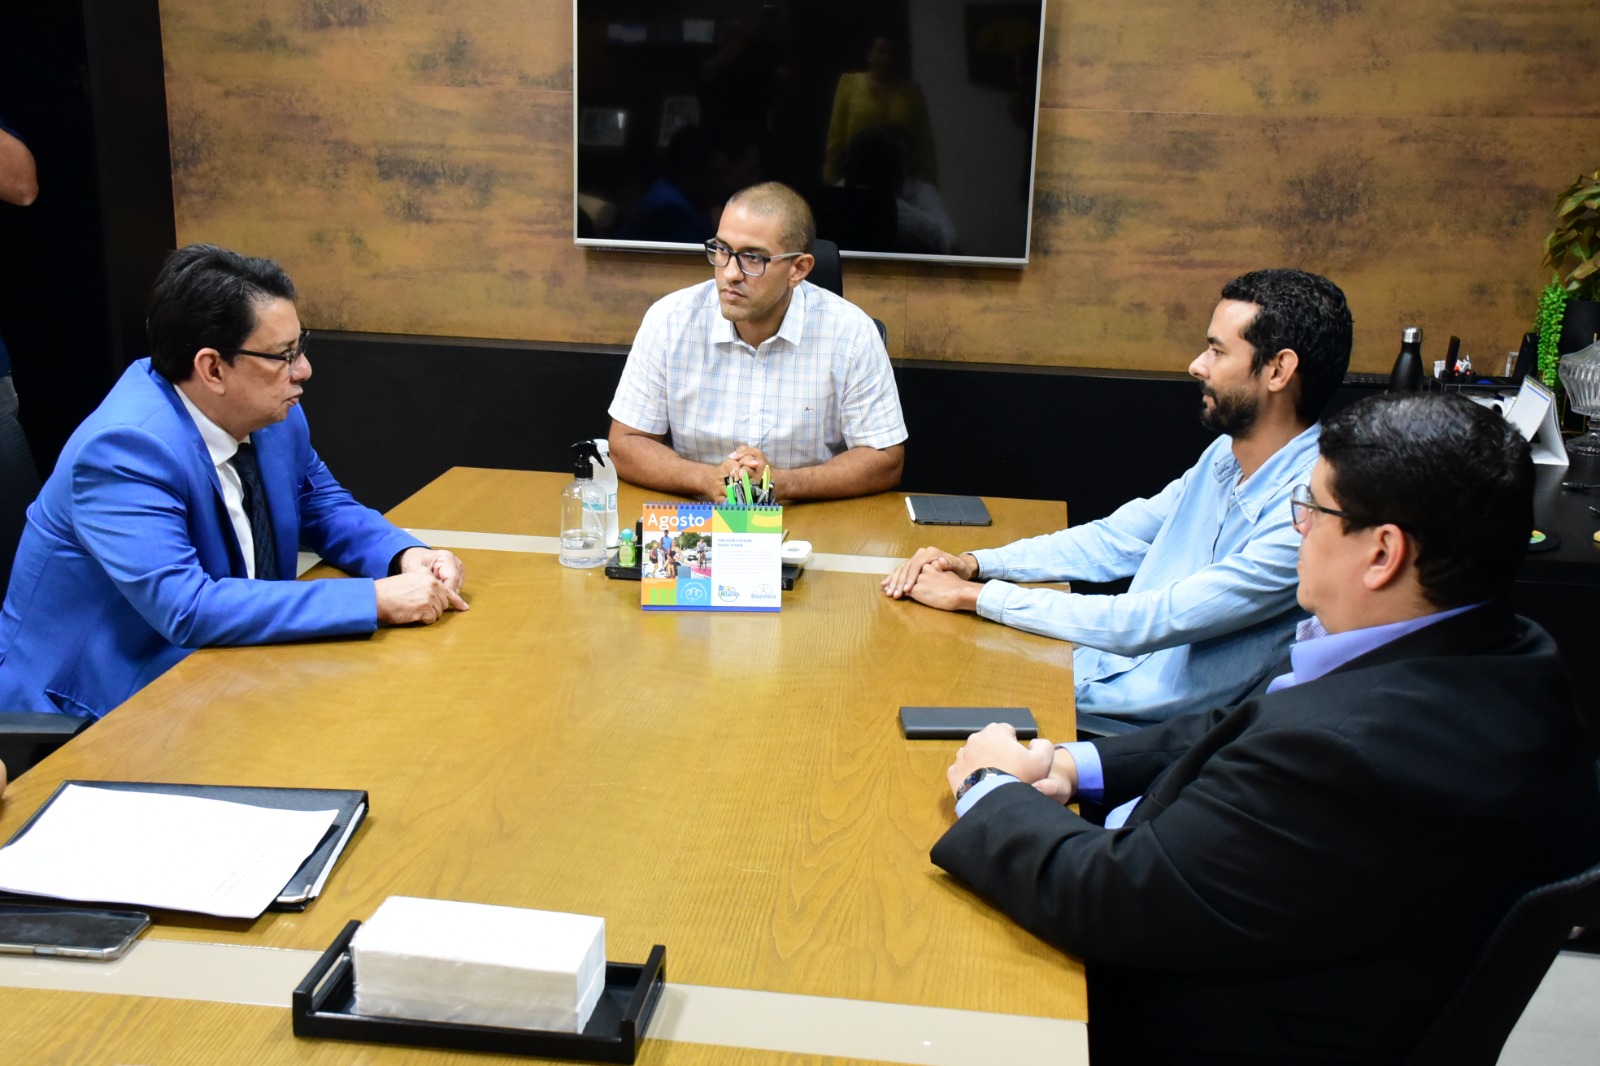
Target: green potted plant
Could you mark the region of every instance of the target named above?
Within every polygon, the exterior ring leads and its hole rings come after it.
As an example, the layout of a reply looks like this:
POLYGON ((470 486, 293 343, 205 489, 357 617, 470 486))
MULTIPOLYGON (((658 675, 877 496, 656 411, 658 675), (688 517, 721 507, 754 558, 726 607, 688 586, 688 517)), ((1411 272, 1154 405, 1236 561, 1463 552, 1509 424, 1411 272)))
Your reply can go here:
POLYGON ((1581 349, 1591 343, 1600 331, 1600 169, 1588 176, 1582 175, 1556 198, 1555 225, 1546 239, 1543 266, 1553 271, 1553 277, 1542 292, 1535 327, 1539 334, 1539 374, 1548 386, 1557 387, 1556 370, 1560 354, 1581 349))

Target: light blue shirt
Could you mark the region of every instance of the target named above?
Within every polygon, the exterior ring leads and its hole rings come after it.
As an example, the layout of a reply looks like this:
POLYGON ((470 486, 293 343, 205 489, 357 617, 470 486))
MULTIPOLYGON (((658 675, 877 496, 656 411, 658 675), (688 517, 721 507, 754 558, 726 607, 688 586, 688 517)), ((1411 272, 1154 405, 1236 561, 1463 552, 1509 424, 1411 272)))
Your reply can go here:
POLYGON ((1297 622, 1306 616, 1296 603, 1299 536, 1291 526, 1289 498, 1295 485, 1307 482, 1318 453, 1319 426, 1312 426, 1291 440, 1244 481, 1228 436, 1218 437, 1191 468, 1154 497, 1132 501, 1100 521, 974 553, 986 582, 976 603, 979 615, 1023 630, 1074 642, 1075 705, 1083 712, 1149 722, 1230 704, 1252 689, 1288 649, 1297 622), (1023 588, 1011 582, 1112 581, 1133 576, 1128 593, 1108 596, 1023 588))

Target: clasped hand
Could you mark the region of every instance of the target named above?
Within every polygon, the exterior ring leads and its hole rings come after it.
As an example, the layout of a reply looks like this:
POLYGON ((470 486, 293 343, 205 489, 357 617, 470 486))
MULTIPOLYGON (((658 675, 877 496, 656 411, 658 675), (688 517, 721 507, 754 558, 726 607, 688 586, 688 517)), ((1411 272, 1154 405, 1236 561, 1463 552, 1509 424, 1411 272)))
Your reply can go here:
POLYGON ((977 571, 977 563, 970 555, 955 555, 932 546, 919 550, 908 560, 896 567, 880 584, 890 598, 899 599, 908 596, 926 605, 944 610, 973 609, 975 598, 969 587, 977 571))
POLYGON ((1015 728, 1008 723, 992 723, 970 736, 947 771, 947 778, 953 795, 973 772, 988 767, 1001 770, 1063 804, 1071 799, 1076 789, 1077 769, 1075 760, 1066 752, 1056 748, 1048 739, 1036 738, 1025 747, 1018 741, 1015 728))
POLYGON ((466 611, 470 607, 460 594, 465 575, 465 564, 451 552, 440 549, 411 548, 401 554, 399 568, 401 573, 375 582, 379 623, 394 625, 417 623, 429 624, 438 621, 447 610, 466 611))
POLYGON ((778 470, 771 468, 770 462, 761 450, 752 446, 742 445, 724 461, 709 468, 711 472, 705 494, 715 502, 724 499, 727 481, 731 479, 740 479, 742 474, 749 474, 753 487, 759 482, 763 473, 769 470, 774 495, 776 499, 778 470))

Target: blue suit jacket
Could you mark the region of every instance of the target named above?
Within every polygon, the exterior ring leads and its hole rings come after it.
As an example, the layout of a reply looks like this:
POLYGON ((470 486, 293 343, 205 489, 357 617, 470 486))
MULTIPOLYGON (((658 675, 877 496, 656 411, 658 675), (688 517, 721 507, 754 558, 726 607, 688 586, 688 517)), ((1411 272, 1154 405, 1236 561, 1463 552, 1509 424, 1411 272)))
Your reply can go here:
POLYGON ((73 434, 28 514, 0 619, 0 709, 103 715, 197 647, 262 643, 372 632, 376 627, 376 597, 371 578, 385 576, 395 554, 420 543, 357 502, 336 482, 311 446, 306 418, 296 405, 284 421, 252 433, 274 527, 279 574, 295 574, 297 547, 302 543, 339 568, 369 580, 261 581, 248 579, 214 465, 196 427, 172 385, 151 368, 148 358, 130 366, 102 403, 73 434))

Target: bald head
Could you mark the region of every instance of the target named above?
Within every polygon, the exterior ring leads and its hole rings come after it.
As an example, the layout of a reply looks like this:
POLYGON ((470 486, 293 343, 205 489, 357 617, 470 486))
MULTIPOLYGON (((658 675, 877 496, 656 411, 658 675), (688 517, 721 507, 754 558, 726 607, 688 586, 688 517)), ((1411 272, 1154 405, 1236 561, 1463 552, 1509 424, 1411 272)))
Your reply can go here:
POLYGON ((749 186, 735 193, 728 201, 727 207, 738 206, 752 215, 779 219, 781 239, 784 246, 780 251, 797 251, 810 252, 815 239, 815 225, 811 210, 803 197, 786 185, 776 182, 766 182, 749 186))

